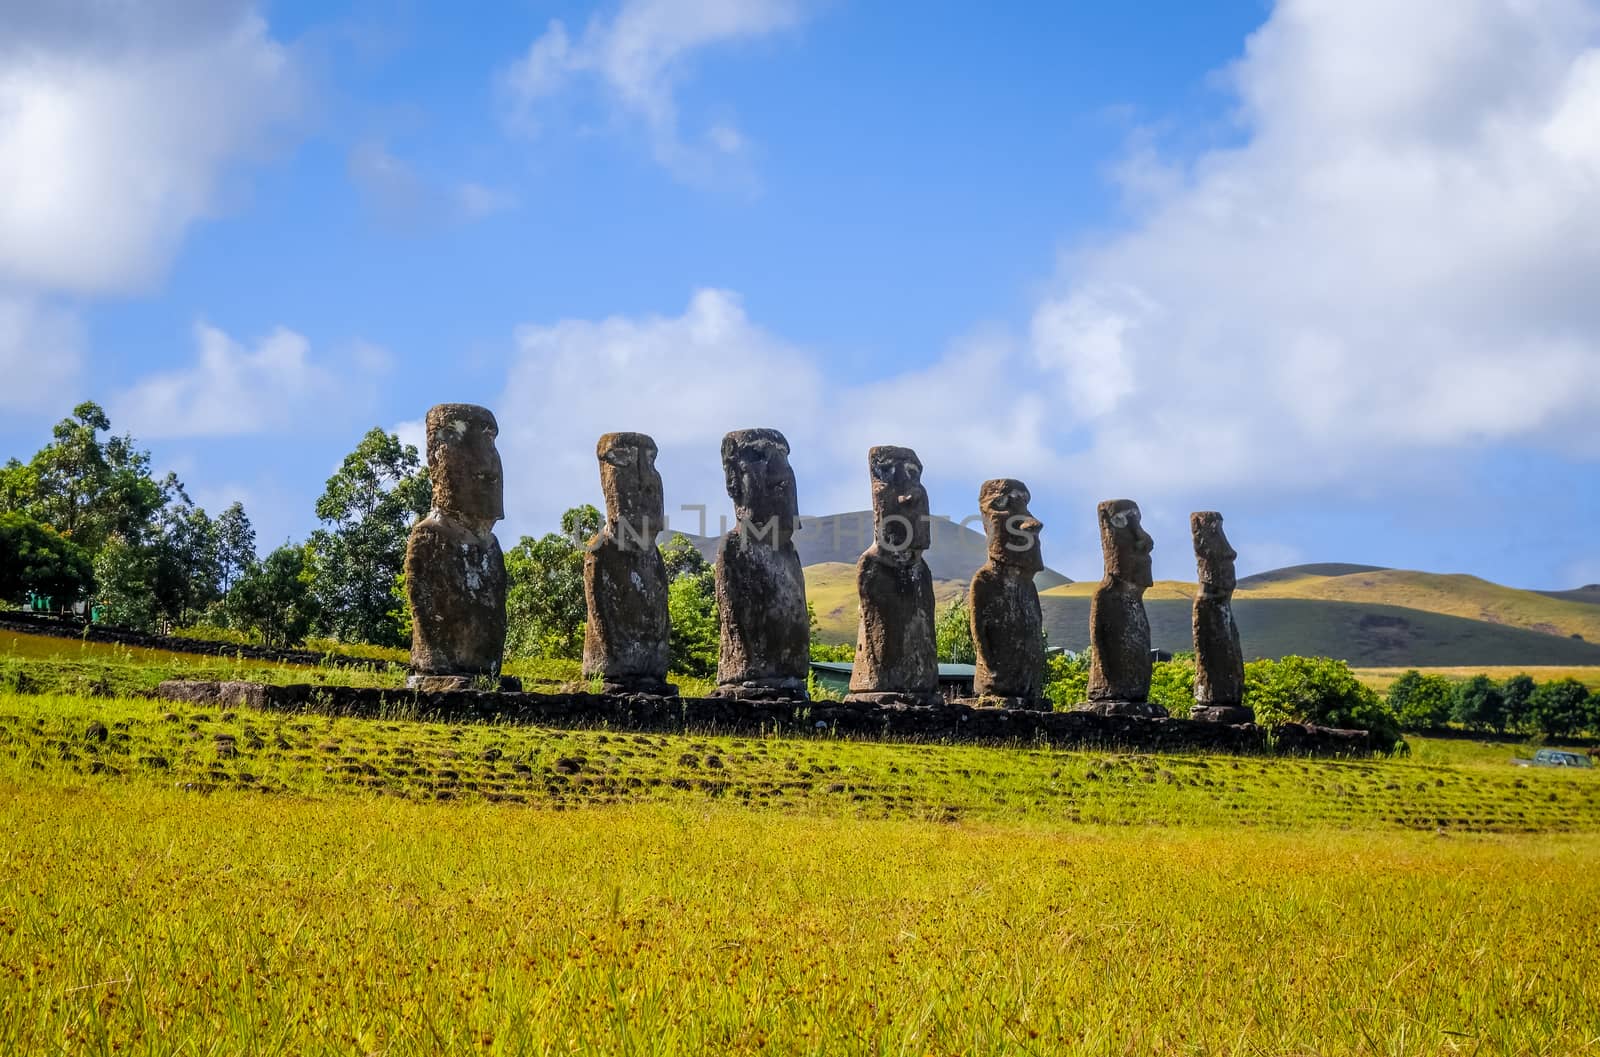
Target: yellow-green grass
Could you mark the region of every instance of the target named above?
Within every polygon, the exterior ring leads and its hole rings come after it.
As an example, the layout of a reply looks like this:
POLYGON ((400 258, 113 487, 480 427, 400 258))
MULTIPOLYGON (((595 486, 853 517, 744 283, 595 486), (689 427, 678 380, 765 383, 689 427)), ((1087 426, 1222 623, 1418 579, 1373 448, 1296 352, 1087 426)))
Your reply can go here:
POLYGON ((1463 758, 1442 750, 1415 760, 1328 760, 1093 752, 797 738, 669 735, 480 724, 455 725, 217 709, 144 699, 104 699, 0 693, 0 774, 93 784, 128 782, 204 793, 239 790, 294 796, 379 795, 400 799, 503 802, 569 808, 615 803, 714 801, 861 817, 1145 825, 1154 824, 1291 828, 1309 825, 1478 832, 1600 830, 1600 771, 1524 770, 1484 757, 1463 758), (106 728, 103 741, 87 736, 95 723, 106 728))
POLYGON ((0 868, 0 1053, 681 1054, 732 1053, 1056 1054, 1573 1054, 1592 1051, 1600 1034, 1600 971, 1590 925, 1600 913, 1600 835, 1460 836, 1358 830, 1056 825, 1032 821, 940 822, 762 811, 690 799, 559 812, 497 804, 420 804, 370 796, 264 797, 240 792, 198 796, 145 783, 0 772, 7 837, 0 868))
MULTIPOLYGON (((1592 690, 1600 690, 1600 666, 1536 666, 1462 666, 1417 668, 1422 673, 1442 676, 1451 679, 1465 679, 1482 674, 1496 681, 1502 681, 1518 674, 1526 674, 1539 683, 1571 678, 1579 681, 1592 690)), ((1380 692, 1385 692, 1399 676, 1409 669, 1403 667, 1365 668, 1353 669, 1358 679, 1380 692)))
POLYGON ((1589 642, 1600 642, 1600 606, 1495 584, 1469 575, 1428 573, 1404 570, 1376 570, 1337 576, 1304 576, 1289 580, 1241 586, 1237 597, 1314 599, 1388 605, 1474 619, 1564 636, 1579 635, 1589 642))
MULTIPOLYGON (((807 597, 817 618, 819 637, 831 642, 854 642, 857 634, 859 605, 855 566, 840 562, 825 562, 804 567, 807 597)), ((954 599, 964 595, 967 585, 958 580, 934 580, 935 604, 942 606, 954 599)))

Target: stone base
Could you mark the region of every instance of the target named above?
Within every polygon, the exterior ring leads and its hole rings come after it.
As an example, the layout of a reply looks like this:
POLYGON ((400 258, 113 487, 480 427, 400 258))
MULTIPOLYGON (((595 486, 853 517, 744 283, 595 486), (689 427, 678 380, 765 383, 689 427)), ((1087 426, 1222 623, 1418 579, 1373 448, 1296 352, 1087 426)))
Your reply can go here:
POLYGON ((935 707, 943 704, 943 697, 936 691, 923 692, 901 691, 852 691, 845 696, 844 702, 854 704, 879 705, 899 705, 915 707, 935 707))
POLYGON ((769 682, 748 682, 721 684, 708 694, 708 698, 758 702, 804 702, 810 699, 804 680, 786 680, 769 682))
POLYGON ((613 680, 602 680, 600 692, 605 694, 627 696, 674 697, 679 696, 679 687, 666 681, 638 678, 613 680))
POLYGON ((1053 711, 1053 705, 1046 699, 991 695, 982 695, 974 697, 958 699, 955 703, 966 707, 977 708, 992 708, 1046 712, 1053 711))
POLYGON ((1189 711, 1189 719, 1194 721, 1235 725, 1255 722, 1255 714, 1251 708, 1240 705, 1203 705, 1197 704, 1189 711))
POLYGON ((1103 700, 1089 702, 1074 709, 1075 712, 1086 712, 1103 716, 1126 716, 1150 718, 1168 718, 1169 712, 1164 706, 1146 701, 1103 700))
POLYGON ((498 690, 502 692, 521 692, 522 684, 520 678, 509 676, 500 676, 493 686, 487 685, 489 680, 485 678, 485 687, 478 686, 480 677, 467 675, 451 675, 412 673, 406 680, 406 688, 423 692, 468 691, 478 689, 498 690))

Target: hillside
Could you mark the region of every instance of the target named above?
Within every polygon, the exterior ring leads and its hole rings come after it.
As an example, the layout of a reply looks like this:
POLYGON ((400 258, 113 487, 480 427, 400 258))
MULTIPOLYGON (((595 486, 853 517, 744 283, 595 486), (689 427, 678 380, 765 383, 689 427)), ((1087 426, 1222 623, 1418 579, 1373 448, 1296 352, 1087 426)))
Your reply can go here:
POLYGON ((1556 599, 1575 602, 1590 605, 1600 606, 1600 584, 1591 584, 1576 589, 1565 591, 1545 591, 1537 593, 1556 599))
MULTIPOLYGON (((822 637, 831 642, 856 642, 859 609, 854 563, 828 562, 805 567, 807 597, 813 608, 822 637)), ((934 585, 936 605, 943 607, 952 600, 963 596, 969 583, 965 580, 936 579, 934 585)))
MULTIPOLYGON (((1369 667, 1476 665, 1600 665, 1600 645, 1500 624, 1394 606, 1325 600, 1257 597, 1242 591, 1235 599, 1234 607, 1246 656, 1251 659, 1289 654, 1326 655, 1369 667)), ((1047 592, 1041 598, 1050 643, 1081 651, 1088 646, 1089 598, 1047 592)), ((1175 599, 1156 599, 1146 602, 1155 647, 1174 651, 1191 649, 1191 602, 1175 599)))

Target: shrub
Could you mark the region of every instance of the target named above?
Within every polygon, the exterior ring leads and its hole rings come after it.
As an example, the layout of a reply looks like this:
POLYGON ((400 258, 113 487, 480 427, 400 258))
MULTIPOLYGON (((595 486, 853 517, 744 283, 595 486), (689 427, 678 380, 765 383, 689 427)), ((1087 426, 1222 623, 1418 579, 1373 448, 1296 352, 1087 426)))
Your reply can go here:
POLYGON ((1401 744, 1399 722, 1387 703, 1357 679, 1345 661, 1326 658, 1309 658, 1290 655, 1277 660, 1259 660, 1247 664, 1245 704, 1255 710, 1258 723, 1300 722, 1339 728, 1368 730, 1373 736, 1374 747, 1389 752, 1401 744))
POLYGON ((1449 680, 1437 675, 1423 675, 1414 668, 1403 673, 1390 687, 1387 696, 1387 702, 1402 730, 1423 730, 1439 728, 1447 724, 1451 716, 1455 692, 1453 684, 1449 680))

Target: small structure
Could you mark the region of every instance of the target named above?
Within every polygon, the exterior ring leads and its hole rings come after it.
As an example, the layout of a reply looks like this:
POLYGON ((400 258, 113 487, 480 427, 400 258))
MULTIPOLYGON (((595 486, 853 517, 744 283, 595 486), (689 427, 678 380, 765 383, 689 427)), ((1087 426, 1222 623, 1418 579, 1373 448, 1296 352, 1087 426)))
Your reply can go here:
MULTIPOLYGON (((976 669, 972 664, 938 663, 936 667, 937 693, 937 703, 954 703, 971 697, 973 693, 973 682, 976 669)), ((832 662, 812 661, 809 666, 817 687, 834 694, 847 695, 854 676, 854 665, 850 662, 832 662)))

